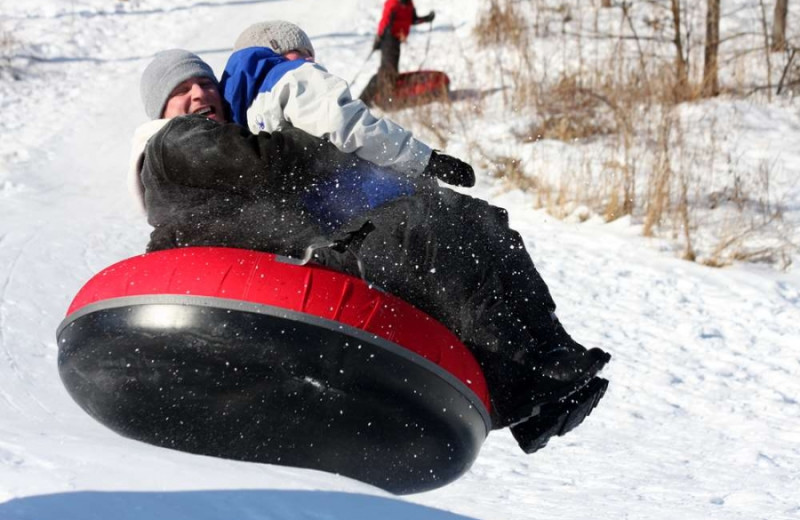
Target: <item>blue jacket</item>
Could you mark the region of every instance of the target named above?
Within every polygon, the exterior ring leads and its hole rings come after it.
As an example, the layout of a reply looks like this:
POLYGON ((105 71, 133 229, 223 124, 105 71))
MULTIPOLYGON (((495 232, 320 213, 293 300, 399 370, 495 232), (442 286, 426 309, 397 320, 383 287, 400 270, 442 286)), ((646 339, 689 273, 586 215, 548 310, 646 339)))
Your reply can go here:
POLYGON ((220 82, 223 97, 230 106, 232 122, 248 127, 247 112, 259 93, 270 92, 286 72, 297 68, 306 62, 299 60, 289 60, 267 48, 253 47, 234 53, 227 63, 220 82))

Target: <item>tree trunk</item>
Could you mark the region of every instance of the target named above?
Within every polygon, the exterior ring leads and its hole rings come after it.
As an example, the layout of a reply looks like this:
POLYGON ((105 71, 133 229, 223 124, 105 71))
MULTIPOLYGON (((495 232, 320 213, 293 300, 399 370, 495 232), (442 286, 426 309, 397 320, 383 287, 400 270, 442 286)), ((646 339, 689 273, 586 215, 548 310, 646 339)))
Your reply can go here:
POLYGON ((706 32, 704 52, 703 96, 715 96, 719 94, 718 67, 719 32, 720 28, 720 4, 721 0, 707 0, 706 32))
POLYGON ((682 34, 681 29, 681 13, 680 0, 671 0, 671 9, 673 18, 674 30, 674 37, 673 42, 675 46, 676 54, 676 66, 677 84, 675 93, 678 101, 686 98, 688 87, 688 70, 686 59, 684 55, 682 34))
POLYGON ((601 7, 605 8, 608 7, 612 7, 612 5, 611 0, 601 0, 601 7))
POLYGON ((773 26, 772 45, 771 47, 772 51, 782 51, 786 49, 786 24, 788 8, 788 0, 777 0, 775 5, 774 12, 773 26))

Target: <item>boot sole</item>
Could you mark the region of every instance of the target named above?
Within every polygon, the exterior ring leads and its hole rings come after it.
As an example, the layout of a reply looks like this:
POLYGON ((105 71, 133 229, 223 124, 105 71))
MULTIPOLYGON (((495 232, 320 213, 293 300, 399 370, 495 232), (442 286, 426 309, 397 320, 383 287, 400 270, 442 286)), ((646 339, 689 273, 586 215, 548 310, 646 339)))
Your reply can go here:
POLYGON ((526 421, 517 424, 511 427, 511 431, 523 451, 529 455, 545 447, 550 439, 555 436, 561 436, 571 431, 583 422, 585 418, 589 416, 604 395, 608 386, 608 380, 596 377, 574 393, 554 403, 543 406, 539 414, 526 421))
POLYGON ((512 427, 518 424, 523 423, 537 416, 542 413, 542 409, 547 407, 554 403, 562 403, 579 392, 592 382, 596 376, 608 362, 610 359, 610 355, 606 354, 606 356, 599 359, 585 371, 582 377, 559 391, 542 394, 531 400, 526 406, 518 408, 515 413, 506 418, 506 425, 512 427))

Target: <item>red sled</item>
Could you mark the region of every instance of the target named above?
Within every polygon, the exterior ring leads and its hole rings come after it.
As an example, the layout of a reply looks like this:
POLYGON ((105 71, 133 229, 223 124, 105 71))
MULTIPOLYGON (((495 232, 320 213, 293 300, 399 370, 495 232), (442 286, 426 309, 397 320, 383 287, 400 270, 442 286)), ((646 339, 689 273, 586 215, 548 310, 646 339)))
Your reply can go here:
POLYGON ((421 105, 438 101, 445 101, 449 99, 449 90, 450 80, 445 72, 431 70, 419 70, 421 71, 401 73, 397 79, 395 90, 391 96, 386 99, 380 92, 374 97, 374 104, 384 109, 394 108, 395 109, 421 105))

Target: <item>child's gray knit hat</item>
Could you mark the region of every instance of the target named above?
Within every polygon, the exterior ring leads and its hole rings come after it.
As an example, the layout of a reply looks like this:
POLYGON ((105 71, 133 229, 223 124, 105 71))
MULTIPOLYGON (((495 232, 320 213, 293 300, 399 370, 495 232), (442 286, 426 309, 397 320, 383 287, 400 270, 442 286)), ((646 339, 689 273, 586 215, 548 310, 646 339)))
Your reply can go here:
POLYGON ((142 75, 140 85, 140 93, 147 116, 151 119, 157 119, 161 118, 168 99, 174 88, 187 79, 198 77, 210 78, 217 84, 217 80, 211 67, 198 56, 188 51, 180 49, 170 49, 156 54, 152 62, 147 66, 142 75))
POLYGON ((279 20, 274 20, 253 24, 241 33, 234 44, 234 51, 250 47, 266 47, 279 54, 284 54, 293 50, 302 50, 308 52, 311 57, 315 56, 314 48, 307 34, 298 26, 290 22, 279 20))

